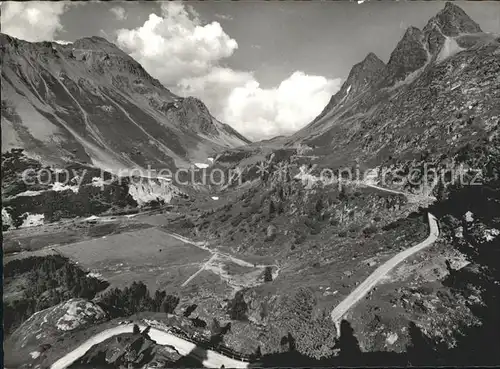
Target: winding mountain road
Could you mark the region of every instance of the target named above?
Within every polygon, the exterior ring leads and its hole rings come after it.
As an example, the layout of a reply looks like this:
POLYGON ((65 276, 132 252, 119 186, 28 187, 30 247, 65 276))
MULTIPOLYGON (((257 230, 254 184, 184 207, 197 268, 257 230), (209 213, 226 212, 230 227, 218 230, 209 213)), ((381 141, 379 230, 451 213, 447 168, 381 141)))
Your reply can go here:
POLYGON ((405 259, 419 251, 429 246, 435 242, 439 235, 439 230, 437 222, 437 218, 430 213, 428 213, 428 219, 430 227, 430 233, 427 239, 418 244, 399 253, 383 264, 379 267, 339 304, 331 313, 331 317, 334 323, 338 324, 341 319, 347 312, 351 308, 361 299, 390 271, 405 259))
MULTIPOLYGON (((239 361, 228 357, 211 350, 201 349, 195 344, 164 331, 151 327, 148 335, 152 340, 161 345, 169 345, 174 346, 179 353, 184 356, 190 356, 200 361, 204 367, 211 368, 219 368, 223 365, 228 368, 247 368, 250 364, 247 362, 239 361)), ((128 324, 108 329, 90 338, 75 349, 58 360, 51 365, 49 369, 65 369, 71 365, 84 355, 91 347, 104 341, 114 336, 126 333, 132 333, 134 324, 128 324)), ((147 327, 143 325, 138 325, 142 332, 147 327)))

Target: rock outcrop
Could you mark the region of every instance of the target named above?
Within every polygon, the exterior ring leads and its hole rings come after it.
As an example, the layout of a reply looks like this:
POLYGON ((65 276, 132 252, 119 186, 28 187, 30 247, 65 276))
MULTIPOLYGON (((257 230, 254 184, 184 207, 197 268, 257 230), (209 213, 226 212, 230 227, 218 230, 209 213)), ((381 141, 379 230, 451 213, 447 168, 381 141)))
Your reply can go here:
POLYGON ((48 338, 52 339, 63 333, 92 326, 107 319, 107 314, 96 304, 90 301, 79 298, 75 298, 65 302, 38 312, 34 314, 24 322, 13 332, 9 339, 10 343, 19 348, 39 345, 46 342, 48 338))

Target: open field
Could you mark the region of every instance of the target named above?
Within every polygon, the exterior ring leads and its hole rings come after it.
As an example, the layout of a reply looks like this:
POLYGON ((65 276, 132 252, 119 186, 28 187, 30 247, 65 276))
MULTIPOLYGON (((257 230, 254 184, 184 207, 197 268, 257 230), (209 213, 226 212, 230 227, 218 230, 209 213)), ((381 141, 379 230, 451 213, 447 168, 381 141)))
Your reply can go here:
POLYGON ((157 228, 151 228, 130 232, 128 232, 61 246, 54 248, 61 254, 77 262, 83 267, 101 275, 105 279, 109 281, 112 287, 124 287, 135 281, 143 281, 151 290, 162 289, 167 285, 179 285, 199 268, 200 264, 210 257, 210 253, 171 237, 157 228))
POLYGON ((240 260, 236 254, 225 255, 216 244, 210 248, 196 246, 170 236, 165 226, 172 215, 166 214, 140 214, 131 218, 119 217, 88 222, 76 221, 70 222, 66 221, 12 231, 5 232, 5 243, 9 252, 4 258, 4 263, 17 259, 33 256, 42 256, 57 253, 69 258, 84 268, 110 282, 110 288, 123 288, 135 281, 143 281, 151 291, 158 289, 177 293, 180 287, 189 290, 207 285, 199 274, 209 274, 211 283, 223 284, 222 292, 226 295, 236 288, 253 286, 262 282, 262 267, 253 268, 252 264, 260 264, 266 261, 261 258, 240 260))
POLYGON ((131 221, 121 221, 117 219, 108 222, 97 224, 93 224, 89 222, 65 221, 58 223, 51 223, 35 227, 23 228, 4 232, 3 248, 4 254, 11 254, 26 251, 34 251, 51 246, 70 244, 84 240, 139 229, 149 228, 151 225, 131 221))

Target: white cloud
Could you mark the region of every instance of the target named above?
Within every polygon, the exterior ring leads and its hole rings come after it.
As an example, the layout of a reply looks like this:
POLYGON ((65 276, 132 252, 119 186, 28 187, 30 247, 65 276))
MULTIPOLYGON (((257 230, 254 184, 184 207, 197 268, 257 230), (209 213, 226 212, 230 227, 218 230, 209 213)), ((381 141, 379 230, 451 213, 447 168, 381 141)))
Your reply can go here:
POLYGON ((195 96, 203 100, 213 114, 222 121, 229 124, 251 139, 267 138, 275 135, 291 133, 304 126, 320 113, 331 97, 340 87, 340 79, 330 80, 321 76, 313 76, 297 71, 274 88, 262 89, 251 72, 234 70, 220 65, 223 60, 231 56, 238 47, 237 42, 225 33, 218 21, 203 25, 198 16, 191 7, 185 7, 181 2, 164 2, 161 7, 161 16, 150 14, 149 19, 140 27, 133 29, 121 29, 117 31, 117 44, 142 64, 147 71, 177 94, 195 96))
POLYGON ((254 77, 252 73, 232 70, 228 68, 215 67, 205 75, 193 78, 184 78, 179 81, 178 88, 183 94, 196 96, 202 99, 216 117, 232 126, 244 135, 253 140, 272 137, 278 135, 293 133, 312 121, 324 108, 333 94, 337 92, 342 84, 340 79, 331 80, 321 76, 311 76, 299 71, 295 72, 276 87, 267 89, 261 88, 258 81, 254 77))
POLYGON ((48 40, 53 40, 55 35, 59 32, 63 30, 60 20, 60 16, 68 9, 69 2, 50 2, 42 1, 20 2, 9 2, 1 3, 1 26, 2 32, 14 37, 33 42, 48 40))
POLYGON ((119 6, 115 6, 115 7, 110 8, 110 10, 114 15, 116 19, 121 21, 127 19, 127 15, 125 10, 123 7, 119 6))
POLYGON ((212 114, 223 120, 224 118, 223 113, 229 98, 234 89, 245 85, 250 82, 255 80, 251 72, 236 71, 229 68, 215 66, 201 76, 182 78, 177 82, 176 90, 183 95, 191 95, 200 98, 210 109, 212 114))
POLYGON ((166 2, 161 4, 162 17, 150 13, 149 19, 141 26, 135 29, 121 29, 117 31, 117 44, 138 61, 151 73, 167 85, 174 85, 179 81, 179 76, 185 77, 194 77, 206 74, 219 60, 231 56, 238 46, 235 40, 230 38, 223 30, 218 22, 215 22, 202 26, 197 16, 185 8, 181 2, 166 2))
POLYGON ((293 133, 312 121, 324 108, 333 94, 339 90, 341 83, 340 79, 330 80, 324 77, 307 75, 297 70, 289 77, 282 81, 278 87, 269 89, 260 88, 259 83, 255 80, 248 81, 244 86, 235 88, 230 94, 223 113, 223 119, 242 133, 252 139, 269 138, 277 135, 293 133))

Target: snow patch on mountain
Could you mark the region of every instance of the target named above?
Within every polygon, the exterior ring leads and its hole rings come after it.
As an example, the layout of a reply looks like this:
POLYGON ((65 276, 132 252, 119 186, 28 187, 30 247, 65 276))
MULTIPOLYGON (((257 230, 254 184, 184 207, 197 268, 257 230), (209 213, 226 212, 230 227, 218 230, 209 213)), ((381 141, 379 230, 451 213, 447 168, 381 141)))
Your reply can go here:
POLYGON ((59 182, 55 182, 52 187, 52 190, 55 191, 61 191, 70 190, 74 192, 74 193, 78 193, 79 187, 80 186, 76 185, 70 186, 59 182))
POLYGON ((101 273, 95 272, 89 272, 86 276, 86 277, 91 278, 103 279, 103 277, 101 273))
POLYGON ((36 196, 41 194, 45 191, 43 190, 28 190, 26 191, 25 191, 15 195, 14 197, 29 196, 36 196))
POLYGON ((209 164, 201 163, 195 163, 194 165, 198 168, 203 169, 208 168, 209 166, 209 164))
POLYGON ((85 218, 84 221, 95 221, 99 219, 100 219, 100 217, 93 215, 92 216, 85 218))
POLYGON ((44 218, 45 218, 44 214, 35 214, 25 213, 26 218, 24 220, 20 228, 23 228, 36 226, 43 225, 44 223, 44 218))
POLYGON ((465 49, 459 46, 455 39, 456 38, 445 36, 445 40, 440 52, 439 53, 436 59, 437 62, 440 62, 457 53, 465 49))

